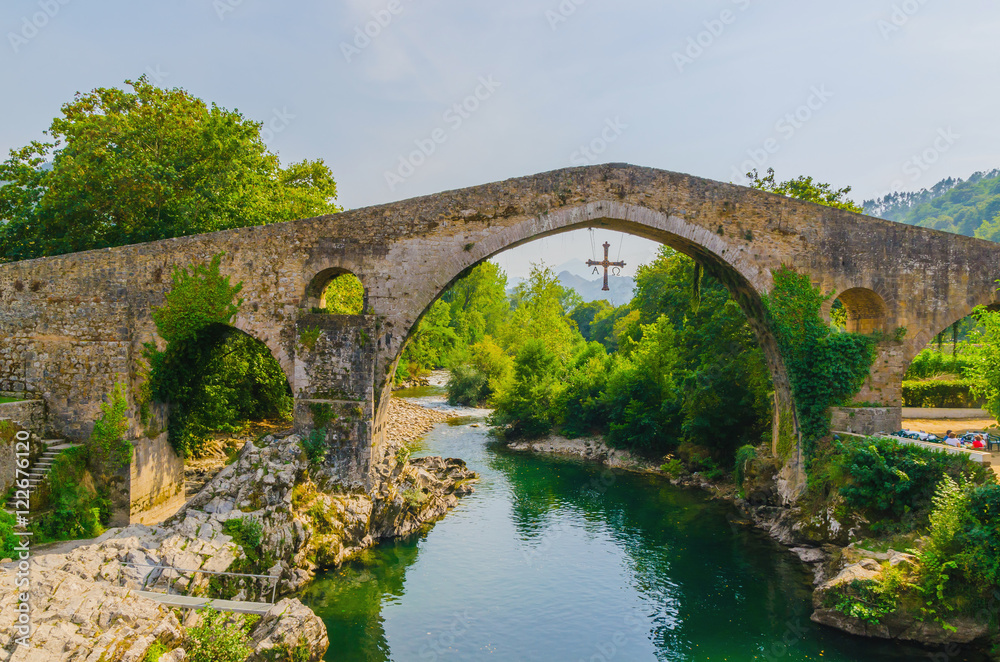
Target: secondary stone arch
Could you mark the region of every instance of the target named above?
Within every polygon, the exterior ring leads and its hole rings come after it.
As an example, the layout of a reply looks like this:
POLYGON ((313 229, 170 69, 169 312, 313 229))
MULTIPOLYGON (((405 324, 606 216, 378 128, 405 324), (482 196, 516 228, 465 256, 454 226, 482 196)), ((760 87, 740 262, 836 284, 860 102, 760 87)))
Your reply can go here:
POLYGON ((259 325, 253 314, 240 312, 229 325, 262 343, 267 347, 273 357, 279 364, 294 395, 295 392, 294 369, 294 361, 286 349, 277 330, 272 327, 259 325))
POLYGON ((889 308, 882 295, 873 289, 862 287, 852 287, 841 292, 825 307, 832 307, 833 301, 839 300, 843 305, 847 314, 847 324, 846 331, 867 334, 878 332, 888 332, 887 324, 889 317, 889 308))
POLYGON ((302 301, 302 308, 307 311, 324 308, 326 303, 325 298, 325 293, 329 285, 338 278, 344 276, 350 276, 358 279, 365 291, 362 313, 368 310, 368 288, 364 286, 365 280, 362 276, 348 268, 340 265, 333 265, 318 270, 309 280, 302 301))

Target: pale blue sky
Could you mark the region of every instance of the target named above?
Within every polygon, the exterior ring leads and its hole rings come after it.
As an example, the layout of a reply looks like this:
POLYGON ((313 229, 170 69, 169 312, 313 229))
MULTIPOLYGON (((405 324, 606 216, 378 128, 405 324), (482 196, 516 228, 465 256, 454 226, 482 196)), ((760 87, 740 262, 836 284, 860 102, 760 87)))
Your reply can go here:
MULTIPOLYGON (((990 0, 845 0, 820 3, 735 0, 653 2, 646 0, 506 0, 502 2, 385 0, 331 2, 243 0, 5 0, 0 9, 3 110, 0 147, 4 152, 36 138, 75 91, 115 85, 145 72, 165 86, 178 86, 272 126, 269 144, 286 161, 323 157, 335 173, 345 207, 359 207, 590 162, 629 162, 731 182, 755 155, 763 168, 774 167, 782 178, 808 173, 837 186, 852 185, 858 200, 894 189, 914 190, 943 178, 1000 166, 1000 2, 990 0), (411 156, 420 140, 430 156, 411 156), (354 40, 366 27, 376 37, 354 40)), ((586 235, 531 249, 557 264, 591 246, 586 235)), ((637 261, 650 247, 629 239, 637 261)))

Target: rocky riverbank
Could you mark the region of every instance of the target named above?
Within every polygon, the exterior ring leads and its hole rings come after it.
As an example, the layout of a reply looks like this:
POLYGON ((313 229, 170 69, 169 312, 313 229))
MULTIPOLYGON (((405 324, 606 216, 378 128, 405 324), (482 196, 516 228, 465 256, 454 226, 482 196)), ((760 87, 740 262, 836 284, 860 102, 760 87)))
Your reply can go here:
MULTIPOLYGON (((0 630, 0 661, 141 661, 156 642, 171 651, 159 659, 174 662, 184 659, 198 615, 174 610, 134 593, 157 565, 166 567, 164 575, 173 580, 171 592, 237 600, 267 600, 276 582, 278 596, 292 594, 308 582, 317 568, 337 565, 383 539, 410 534, 446 513, 479 477, 460 460, 431 457, 409 460, 404 452, 386 456, 375 470, 381 481, 371 492, 346 492, 326 477, 330 472, 309 462, 296 435, 247 442, 233 463, 223 468, 187 506, 159 527, 134 525, 112 530, 93 542, 65 553, 36 556, 31 562, 30 613, 34 629, 28 648, 16 646, 11 628, 0 630), (194 570, 266 575, 269 579, 217 578, 194 570)), ((282 599, 249 631, 250 661, 286 659, 320 660, 329 646, 323 621, 295 598, 282 599)), ((0 606, 4 614, 16 614, 15 565, 7 563, 0 606)))
POLYGON ((584 437, 569 439, 555 434, 538 440, 524 441, 512 441, 507 443, 507 449, 522 452, 531 452, 576 457, 585 460, 599 463, 609 468, 660 475, 675 485, 689 487, 698 487, 709 491, 716 495, 729 497, 731 490, 708 481, 699 473, 686 473, 682 475, 672 475, 662 470, 662 463, 656 463, 625 450, 612 448, 600 436, 584 437))
POLYGON ((405 445, 427 434, 434 426, 451 418, 455 418, 457 414, 428 408, 397 398, 391 398, 389 405, 387 435, 389 439, 398 444, 405 445))

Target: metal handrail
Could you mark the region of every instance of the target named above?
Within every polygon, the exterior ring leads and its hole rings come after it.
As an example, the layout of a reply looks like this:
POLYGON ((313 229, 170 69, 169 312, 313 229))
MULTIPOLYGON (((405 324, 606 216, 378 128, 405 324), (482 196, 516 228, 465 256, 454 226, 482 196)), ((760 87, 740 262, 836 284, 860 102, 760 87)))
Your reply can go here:
MULTIPOLYGON (((150 568, 151 572, 146 575, 140 590, 145 590, 148 581, 153 570, 160 569, 162 574, 162 570, 168 569, 177 571, 179 573, 200 573, 218 575, 224 575, 240 577, 248 577, 258 579, 271 579, 275 580, 270 604, 274 604, 275 598, 280 576, 268 575, 258 575, 242 573, 211 571, 200 569, 187 569, 177 568, 173 566, 158 564, 157 565, 120 561, 120 565, 141 568, 150 568)), ((169 595, 170 585, 169 581, 165 593, 169 595)), ((174 577, 174 583, 181 577, 174 577)))

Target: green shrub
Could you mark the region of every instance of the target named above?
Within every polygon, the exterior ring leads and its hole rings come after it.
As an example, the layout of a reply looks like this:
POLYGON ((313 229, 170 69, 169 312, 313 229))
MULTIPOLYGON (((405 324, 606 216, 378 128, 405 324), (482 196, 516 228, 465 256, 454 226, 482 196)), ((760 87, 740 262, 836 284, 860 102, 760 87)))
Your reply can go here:
POLYGON ((164 654, 170 650, 162 643, 158 641, 154 641, 150 647, 147 650, 146 654, 143 659, 143 662, 158 662, 162 656, 164 654))
POLYGON ((963 527, 955 534, 955 540, 959 549, 955 559, 970 588, 984 597, 991 587, 1000 586, 1000 485, 989 484, 977 486, 966 486, 968 497, 967 501, 969 516, 963 522, 963 527))
POLYGON ((902 386, 903 406, 914 407, 967 408, 981 406, 984 402, 982 398, 977 398, 971 394, 972 380, 966 379, 951 380, 903 381, 902 386))
POLYGON ((837 460, 848 483, 839 489, 847 505, 865 514, 875 527, 902 528, 907 530, 927 524, 936 488, 946 476, 955 481, 969 479, 978 485, 996 481, 990 467, 973 461, 963 454, 953 454, 900 443, 896 440, 879 438, 864 438, 836 444, 835 448, 841 455, 837 460))
POLYGON ((666 474, 671 478, 677 478, 687 473, 683 461, 678 458, 672 458, 660 466, 660 470, 666 474))
POLYGON ((756 448, 750 445, 744 445, 737 450, 736 454, 734 472, 734 479, 737 487, 742 487, 747 470, 749 466, 757 456, 756 448))
POLYGON ((972 362, 970 357, 957 354, 949 355, 929 349, 924 349, 912 361, 904 376, 904 381, 929 379, 941 375, 954 375, 964 379, 972 362))
POLYGON ((128 409, 129 407, 125 385, 117 382, 107 402, 101 404, 102 416, 95 422, 91 436, 91 458, 104 478, 117 472, 130 464, 134 450, 131 442, 125 439, 129 426, 128 409))
POLYGON ((15 553, 15 549, 20 543, 20 538, 15 533, 16 518, 14 514, 0 510, 0 558, 13 558, 15 553))
POLYGON ((313 429, 306 435, 300 438, 300 445, 306 453, 307 458, 312 465, 320 465, 325 459, 328 449, 325 429, 313 429))
POLYGON ((452 368, 447 385, 448 403, 452 405, 479 406, 486 402, 491 394, 487 375, 472 365, 459 365, 452 368))
POLYGON ((109 523, 112 506, 105 489, 95 487, 91 475, 87 469, 90 457, 89 448, 81 446, 62 451, 55 459, 41 491, 47 509, 40 513, 28 526, 35 535, 35 542, 43 542, 95 537, 104 531, 103 524, 109 523))
POLYGON ((247 559, 255 562, 262 556, 263 526, 259 520, 248 517, 228 519, 223 525, 223 533, 232 537, 234 542, 242 547, 247 559))
POLYGON ((243 662, 253 651, 249 634, 259 617, 253 617, 220 612, 210 607, 205 607, 198 610, 201 620, 200 624, 187 630, 188 640, 185 647, 188 654, 187 660, 191 662, 243 662))

